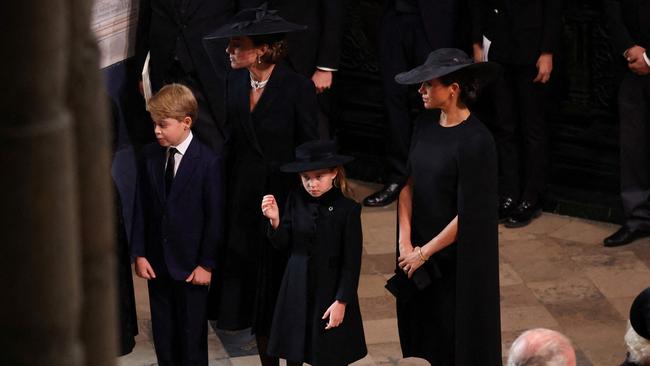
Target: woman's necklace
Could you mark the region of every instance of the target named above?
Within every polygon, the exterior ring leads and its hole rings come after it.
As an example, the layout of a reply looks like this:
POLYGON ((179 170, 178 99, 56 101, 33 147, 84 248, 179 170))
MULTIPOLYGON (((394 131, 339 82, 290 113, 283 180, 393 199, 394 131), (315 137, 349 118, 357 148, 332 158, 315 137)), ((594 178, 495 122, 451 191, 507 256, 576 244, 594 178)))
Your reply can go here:
POLYGON ((267 79, 260 81, 255 80, 254 77, 252 73, 249 73, 250 79, 250 83, 253 90, 257 90, 265 88, 270 78, 270 75, 267 79))

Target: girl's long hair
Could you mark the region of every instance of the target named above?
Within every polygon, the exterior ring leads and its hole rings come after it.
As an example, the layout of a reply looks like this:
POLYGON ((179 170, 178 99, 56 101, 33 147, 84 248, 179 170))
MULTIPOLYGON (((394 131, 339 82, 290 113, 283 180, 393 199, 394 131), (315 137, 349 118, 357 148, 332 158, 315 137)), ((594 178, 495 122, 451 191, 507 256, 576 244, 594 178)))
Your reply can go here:
POLYGON ((341 190, 341 191, 345 197, 352 199, 353 191, 349 185, 346 176, 343 166, 339 165, 331 169, 337 173, 336 177, 334 179, 333 185, 341 190))

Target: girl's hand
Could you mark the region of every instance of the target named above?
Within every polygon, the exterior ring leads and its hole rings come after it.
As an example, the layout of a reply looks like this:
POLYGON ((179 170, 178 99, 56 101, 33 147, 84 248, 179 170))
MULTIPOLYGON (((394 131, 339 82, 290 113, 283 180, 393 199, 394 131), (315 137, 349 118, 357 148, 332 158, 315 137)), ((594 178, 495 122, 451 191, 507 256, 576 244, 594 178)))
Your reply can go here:
POLYGON ((273 195, 265 195, 262 200, 261 208, 263 215, 269 219, 274 229, 278 228, 280 219, 279 214, 279 208, 275 199, 273 195))
POLYGON ((136 257, 135 264, 135 271, 137 276, 147 280, 155 279, 156 276, 154 271, 147 259, 144 257, 136 257))
POLYGON ((334 328, 339 326, 342 322, 344 318, 346 304, 336 300, 326 311, 321 319, 325 319, 329 317, 329 320, 325 328, 326 330, 334 328))
POLYGON ((420 256, 417 250, 410 249, 412 250, 408 254, 402 255, 398 258, 398 265, 410 279, 412 276, 414 271, 418 269, 424 262, 420 256))

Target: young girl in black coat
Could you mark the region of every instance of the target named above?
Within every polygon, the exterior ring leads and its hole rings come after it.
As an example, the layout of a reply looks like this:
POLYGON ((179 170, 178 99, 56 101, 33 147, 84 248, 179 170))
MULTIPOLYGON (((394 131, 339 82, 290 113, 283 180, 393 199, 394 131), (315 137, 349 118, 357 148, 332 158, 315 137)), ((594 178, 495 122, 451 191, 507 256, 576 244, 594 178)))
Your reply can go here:
POLYGON ((299 174, 304 189, 293 192, 289 195, 281 221, 278 204, 272 195, 264 195, 261 207, 264 215, 270 222, 268 234, 270 241, 275 248, 289 250, 291 254, 285 271, 274 314, 269 342, 268 353, 288 360, 288 366, 305 362, 316 366, 325 365, 346 365, 364 357, 367 353, 357 293, 361 263, 362 239, 360 216, 360 205, 345 196, 348 189, 342 166, 353 158, 336 154, 336 144, 332 141, 312 141, 296 147, 296 161, 282 166, 281 171, 299 174))

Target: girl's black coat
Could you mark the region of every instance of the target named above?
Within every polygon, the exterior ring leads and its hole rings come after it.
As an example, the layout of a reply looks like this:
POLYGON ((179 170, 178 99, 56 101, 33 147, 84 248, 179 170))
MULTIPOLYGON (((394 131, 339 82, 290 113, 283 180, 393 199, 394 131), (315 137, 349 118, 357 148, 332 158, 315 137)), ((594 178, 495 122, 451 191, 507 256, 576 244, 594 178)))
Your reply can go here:
POLYGON ((275 310, 269 344, 269 354, 294 361, 302 361, 314 365, 339 365, 348 364, 364 357, 367 353, 357 293, 362 255, 362 238, 360 216, 360 207, 356 202, 344 197, 338 188, 333 188, 319 198, 313 198, 301 189, 300 193, 294 192, 289 196, 280 226, 276 231, 268 230, 271 243, 278 249, 289 249, 291 254, 285 271, 275 310), (347 303, 342 324, 336 328, 325 330, 327 321, 320 318, 335 300, 347 303))
POLYGON ((254 109, 250 111, 250 82, 249 73, 246 69, 232 71, 228 86, 228 126, 226 150, 227 170, 227 210, 226 243, 219 254, 219 273, 214 276, 216 280, 210 289, 209 317, 217 320, 218 327, 224 329, 241 329, 252 326, 257 335, 268 335, 275 302, 287 255, 270 247, 266 237, 266 222, 260 208, 262 197, 267 194, 273 194, 279 202, 285 202, 288 192, 299 182, 294 174, 281 173, 278 167, 295 159, 295 147, 306 141, 318 139, 317 128, 317 116, 318 106, 313 82, 298 74, 283 64, 277 64, 274 69, 263 93, 254 109))

